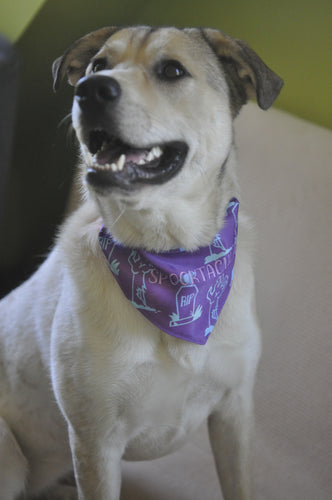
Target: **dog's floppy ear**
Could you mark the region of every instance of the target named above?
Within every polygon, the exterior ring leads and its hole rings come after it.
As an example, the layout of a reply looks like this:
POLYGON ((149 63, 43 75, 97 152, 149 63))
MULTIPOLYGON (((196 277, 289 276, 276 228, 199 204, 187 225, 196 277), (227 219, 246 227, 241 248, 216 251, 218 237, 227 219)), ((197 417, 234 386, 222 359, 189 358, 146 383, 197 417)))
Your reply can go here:
POLYGON ((119 28, 113 27, 104 27, 88 34, 74 42, 65 52, 62 56, 55 60, 52 67, 53 79, 53 87, 55 91, 57 90, 61 81, 66 74, 71 85, 75 85, 79 79, 83 76, 91 58, 97 53, 106 41, 119 28))
POLYGON ((258 105, 265 110, 271 106, 277 97, 283 85, 283 80, 269 68, 265 64, 253 50, 243 41, 238 39, 234 39, 217 30, 211 29, 204 29, 203 34, 207 42, 217 55, 224 69, 230 90, 234 115, 238 113, 242 105, 245 104, 248 98, 256 98, 258 105))

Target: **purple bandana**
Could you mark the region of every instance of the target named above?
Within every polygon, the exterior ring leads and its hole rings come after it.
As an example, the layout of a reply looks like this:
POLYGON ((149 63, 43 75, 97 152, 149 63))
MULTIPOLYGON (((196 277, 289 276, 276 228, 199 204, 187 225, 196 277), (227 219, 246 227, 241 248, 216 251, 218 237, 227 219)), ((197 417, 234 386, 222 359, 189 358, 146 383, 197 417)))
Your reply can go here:
POLYGON ((115 278, 127 299, 150 321, 163 331, 175 337, 201 345, 205 344, 225 303, 231 287, 236 250, 237 232, 237 221, 239 202, 233 198, 228 204, 223 228, 214 238, 212 244, 192 252, 177 249, 157 254, 138 249, 127 248, 117 243, 103 226, 99 234, 99 242, 115 278))

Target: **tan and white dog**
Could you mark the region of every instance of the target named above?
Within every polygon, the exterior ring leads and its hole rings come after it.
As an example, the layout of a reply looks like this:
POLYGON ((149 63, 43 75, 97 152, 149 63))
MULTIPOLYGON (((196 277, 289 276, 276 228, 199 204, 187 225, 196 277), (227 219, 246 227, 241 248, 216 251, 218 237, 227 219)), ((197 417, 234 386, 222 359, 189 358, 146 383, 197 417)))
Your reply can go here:
POLYGON ((152 324, 127 300, 111 273, 98 241, 99 228, 104 224, 118 242, 128 247, 161 253, 179 247, 190 252, 210 244, 223 225, 226 207, 231 197, 239 198, 233 137, 233 120, 248 98, 254 97, 262 109, 270 108, 283 83, 245 43, 211 29, 144 28, 104 28, 78 39, 53 66, 55 89, 65 74, 75 89, 72 119, 81 150, 81 178, 85 194, 83 203, 63 225, 54 248, 45 262, 30 279, 2 300, 0 307, 0 500, 39 497, 71 499, 92 500, 119 500, 121 486, 120 459, 137 460, 159 457, 178 448, 207 419, 212 448, 224 498, 228 500, 253 499, 250 454, 253 406, 252 397, 256 369, 260 354, 260 336, 255 307, 250 224, 241 206, 239 211, 237 250, 233 284, 226 303, 206 345, 202 346, 172 337, 152 324), (59 483, 74 468, 77 489, 59 483))

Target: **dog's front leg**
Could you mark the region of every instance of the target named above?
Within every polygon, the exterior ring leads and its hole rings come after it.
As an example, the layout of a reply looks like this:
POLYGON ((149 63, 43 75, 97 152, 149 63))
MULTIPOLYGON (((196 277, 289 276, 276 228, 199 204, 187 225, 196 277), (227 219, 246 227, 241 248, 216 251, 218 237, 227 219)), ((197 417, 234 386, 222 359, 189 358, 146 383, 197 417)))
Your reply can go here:
POLYGON ((69 432, 70 442, 73 458, 79 500, 119 500, 121 487, 121 460, 123 449, 114 443, 110 443, 108 439, 91 441, 91 435, 89 439, 82 439, 82 434, 80 431, 80 436, 70 427, 69 432))
POLYGON ((253 421, 252 416, 252 403, 248 396, 237 395, 232 394, 221 403, 210 416, 208 420, 209 436, 223 495, 225 500, 253 500, 254 496, 253 491, 251 467, 251 443, 252 425, 253 421))

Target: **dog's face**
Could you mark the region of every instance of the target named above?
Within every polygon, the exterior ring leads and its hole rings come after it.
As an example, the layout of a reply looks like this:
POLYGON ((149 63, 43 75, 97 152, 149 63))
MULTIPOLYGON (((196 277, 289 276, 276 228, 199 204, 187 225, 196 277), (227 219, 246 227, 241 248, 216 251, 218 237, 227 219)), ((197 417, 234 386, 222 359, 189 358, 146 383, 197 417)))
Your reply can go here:
POLYGON ((206 63, 208 47, 195 42, 195 38, 176 30, 163 30, 159 33, 144 29, 128 29, 114 34, 104 45, 89 64, 86 71, 86 77, 80 80, 76 88, 73 110, 73 124, 82 147, 83 156, 88 169, 87 182, 101 193, 116 188, 127 190, 140 189, 146 185, 160 185, 170 180, 182 170, 191 170, 202 164, 202 157, 207 159, 211 165, 223 163, 225 153, 229 150, 231 138, 231 121, 228 109, 227 86, 215 67, 208 68, 206 63), (215 82, 215 86, 207 84, 208 76, 215 82), (197 59, 201 60, 201 65, 197 65, 197 59))
POLYGON ((135 27, 122 29, 104 28, 77 41, 54 65, 55 87, 66 72, 70 83, 76 87, 72 113, 73 124, 81 147, 84 175, 90 192, 105 206, 107 199, 128 200, 129 205, 139 201, 140 207, 153 208, 167 195, 180 199, 187 196, 195 197, 203 186, 218 186, 221 181, 221 172, 232 149, 232 120, 248 97, 255 96, 263 109, 269 107, 279 93, 282 81, 242 42, 236 41, 215 30, 135 27))

